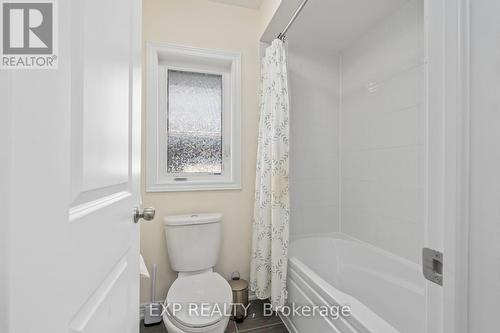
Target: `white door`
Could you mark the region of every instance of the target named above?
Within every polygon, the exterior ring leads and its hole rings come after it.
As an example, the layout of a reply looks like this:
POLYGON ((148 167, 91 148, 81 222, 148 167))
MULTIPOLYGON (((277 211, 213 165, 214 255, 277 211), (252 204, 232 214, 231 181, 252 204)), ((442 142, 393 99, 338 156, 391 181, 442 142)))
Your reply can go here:
POLYGON ((8 189, 7 226, 8 243, 6 295, 8 332, 37 333, 76 332, 130 333, 139 331, 139 226, 133 222, 133 208, 139 205, 141 74, 140 62, 141 46, 141 9, 139 0, 73 0, 56 2, 59 31, 59 68, 55 70, 2 71, 1 75, 8 85, 8 100, 2 101, 2 112, 8 111, 8 178, 5 185, 8 189))

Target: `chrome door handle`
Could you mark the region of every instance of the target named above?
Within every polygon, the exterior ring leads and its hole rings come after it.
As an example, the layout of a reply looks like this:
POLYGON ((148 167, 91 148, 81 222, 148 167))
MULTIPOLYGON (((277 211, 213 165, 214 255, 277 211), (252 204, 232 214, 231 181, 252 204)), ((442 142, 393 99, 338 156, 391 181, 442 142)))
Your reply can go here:
POLYGON ((140 219, 143 219, 147 221, 153 220, 155 216, 155 209, 150 207, 148 208, 144 208, 142 212, 141 213, 138 207, 135 207, 134 210, 134 223, 138 223, 140 219))

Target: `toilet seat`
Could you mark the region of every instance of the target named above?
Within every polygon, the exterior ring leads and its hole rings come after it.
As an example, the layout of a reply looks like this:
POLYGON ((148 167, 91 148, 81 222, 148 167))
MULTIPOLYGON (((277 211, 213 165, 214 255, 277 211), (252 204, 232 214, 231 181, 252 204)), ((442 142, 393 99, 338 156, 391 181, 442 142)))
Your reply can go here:
POLYGON ((208 272, 209 273, 198 274, 187 276, 177 278, 170 288, 166 298, 168 316, 175 325, 176 321, 181 326, 193 328, 200 328, 215 325, 225 317, 229 315, 226 311, 231 311, 232 291, 227 281, 218 273, 208 272), (182 308, 175 310, 174 304, 179 304, 182 308))

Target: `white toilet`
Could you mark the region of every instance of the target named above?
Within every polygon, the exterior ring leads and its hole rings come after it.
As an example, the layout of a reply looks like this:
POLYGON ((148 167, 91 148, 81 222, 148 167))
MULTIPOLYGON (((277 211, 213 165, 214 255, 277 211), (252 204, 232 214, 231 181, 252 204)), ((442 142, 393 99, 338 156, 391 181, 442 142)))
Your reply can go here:
POLYGON ((178 277, 169 289, 165 303, 167 309, 164 313, 163 320, 169 333, 199 332, 210 333, 223 333, 228 323, 230 314, 232 298, 232 291, 228 282, 220 275, 212 270, 217 261, 220 243, 222 214, 192 214, 188 215, 166 216, 164 222, 168 253, 171 268, 178 273, 178 277))

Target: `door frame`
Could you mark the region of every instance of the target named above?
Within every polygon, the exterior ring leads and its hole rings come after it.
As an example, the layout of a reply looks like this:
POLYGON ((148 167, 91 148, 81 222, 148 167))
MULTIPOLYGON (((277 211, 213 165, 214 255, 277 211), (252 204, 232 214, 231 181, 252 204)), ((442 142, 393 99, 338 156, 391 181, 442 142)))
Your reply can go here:
POLYGON ((10 206, 9 204, 11 183, 10 179, 11 175, 11 132, 10 95, 10 71, 4 71, 0 73, 0 156, 0 186, 0 210, 3 216, 0 222, 0 313, 0 332, 9 332, 9 301, 10 297, 9 292, 9 257, 10 235, 9 231, 10 227, 10 206))
POLYGON ((438 131, 438 137, 428 145, 430 157, 427 165, 429 176, 426 183, 430 189, 428 200, 426 238, 426 246, 433 247, 444 252, 444 280, 442 289, 431 282, 427 282, 427 332, 468 333, 468 327, 469 226, 470 140, 470 82, 470 50, 469 43, 470 21, 469 0, 424 0, 426 30, 425 35, 426 89, 427 111, 434 124, 428 129, 438 131))

